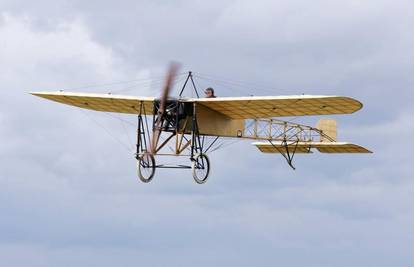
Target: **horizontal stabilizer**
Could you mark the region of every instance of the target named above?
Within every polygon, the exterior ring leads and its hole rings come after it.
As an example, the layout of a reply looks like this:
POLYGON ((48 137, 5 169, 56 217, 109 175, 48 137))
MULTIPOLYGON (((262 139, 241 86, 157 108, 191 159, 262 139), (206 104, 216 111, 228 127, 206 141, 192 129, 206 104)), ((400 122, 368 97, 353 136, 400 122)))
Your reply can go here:
POLYGON ((312 149, 316 149, 322 153, 372 153, 371 151, 361 146, 355 144, 344 142, 304 142, 290 143, 286 146, 281 142, 255 142, 254 144, 261 152, 266 153, 286 153, 287 148, 290 153, 311 153, 312 149))
POLYGON ((324 153, 372 153, 371 151, 361 146, 355 144, 343 142, 336 142, 332 143, 323 143, 319 145, 315 146, 318 150, 319 152, 324 153))

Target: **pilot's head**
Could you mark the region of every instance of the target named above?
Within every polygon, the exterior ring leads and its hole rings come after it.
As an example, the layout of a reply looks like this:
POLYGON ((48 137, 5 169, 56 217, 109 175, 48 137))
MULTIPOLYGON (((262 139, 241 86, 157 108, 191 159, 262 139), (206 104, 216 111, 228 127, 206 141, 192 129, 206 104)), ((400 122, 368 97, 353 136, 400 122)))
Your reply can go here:
POLYGON ((206 89, 205 88, 204 94, 205 92, 205 97, 208 98, 213 98, 215 97, 214 93, 214 89, 210 87, 206 89))

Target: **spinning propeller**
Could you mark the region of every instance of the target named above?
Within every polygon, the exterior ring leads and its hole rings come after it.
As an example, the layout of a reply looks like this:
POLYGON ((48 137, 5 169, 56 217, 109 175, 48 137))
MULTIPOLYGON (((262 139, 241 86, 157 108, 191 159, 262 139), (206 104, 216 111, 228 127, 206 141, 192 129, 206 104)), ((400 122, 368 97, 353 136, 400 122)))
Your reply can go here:
POLYGON ((174 79, 177 73, 179 68, 179 64, 174 62, 170 64, 169 69, 167 73, 166 80, 164 87, 163 87, 159 101, 159 107, 157 113, 157 117, 155 122, 155 126, 153 131, 151 147, 151 155, 155 155, 158 143, 161 133, 161 128, 164 121, 165 114, 166 110, 167 101, 169 96, 174 79))

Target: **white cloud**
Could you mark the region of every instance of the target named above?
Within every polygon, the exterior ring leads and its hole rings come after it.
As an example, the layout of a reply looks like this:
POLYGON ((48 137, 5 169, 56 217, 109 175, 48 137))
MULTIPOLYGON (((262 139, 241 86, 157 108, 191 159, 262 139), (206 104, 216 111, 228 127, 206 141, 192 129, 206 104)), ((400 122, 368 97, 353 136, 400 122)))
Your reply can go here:
POLYGON ((119 60, 110 48, 102 46, 94 41, 86 26, 79 20, 69 21, 58 24, 50 31, 39 30, 32 26, 31 18, 27 16, 23 17, 17 17, 5 13, 1 15, 3 22, 0 27, 0 33, 2 37, 0 55, 2 59, 1 76, 3 86, 11 85, 15 91, 18 85, 25 85, 19 90, 28 89, 33 89, 39 86, 46 86, 51 89, 55 86, 61 86, 72 87, 77 85, 81 82, 121 80, 125 78, 123 70, 116 68, 121 66, 119 60))

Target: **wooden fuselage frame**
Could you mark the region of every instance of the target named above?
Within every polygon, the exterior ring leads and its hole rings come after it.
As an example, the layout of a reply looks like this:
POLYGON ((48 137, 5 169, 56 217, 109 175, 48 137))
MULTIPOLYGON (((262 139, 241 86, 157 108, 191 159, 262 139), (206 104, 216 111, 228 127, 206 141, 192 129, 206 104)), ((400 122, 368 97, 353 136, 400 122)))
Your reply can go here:
MULTIPOLYGON (((191 149, 191 159, 195 153, 200 153, 205 152, 203 146, 204 142, 200 140, 203 136, 226 137, 242 137, 244 129, 245 119, 232 119, 220 113, 202 105, 192 102, 171 99, 167 101, 171 109, 167 109, 167 114, 161 118, 158 112, 158 100, 154 101, 153 115, 152 132, 156 130, 156 125, 155 121, 162 120, 160 124, 159 130, 165 133, 169 133, 163 141, 156 144, 155 154, 165 154, 160 152, 168 143, 175 142, 175 151, 170 155, 181 155, 189 146, 191 149)), ((148 129, 149 125, 143 117, 148 113, 143 110, 138 115, 138 131, 137 154, 141 154, 148 150, 148 147, 151 142, 151 136, 148 129), (140 148, 143 142, 146 142, 145 148, 140 148)))

